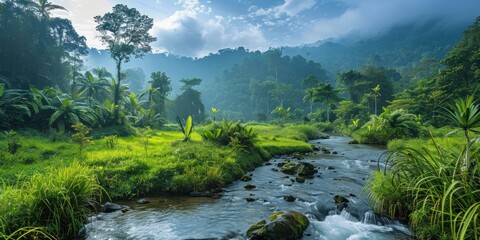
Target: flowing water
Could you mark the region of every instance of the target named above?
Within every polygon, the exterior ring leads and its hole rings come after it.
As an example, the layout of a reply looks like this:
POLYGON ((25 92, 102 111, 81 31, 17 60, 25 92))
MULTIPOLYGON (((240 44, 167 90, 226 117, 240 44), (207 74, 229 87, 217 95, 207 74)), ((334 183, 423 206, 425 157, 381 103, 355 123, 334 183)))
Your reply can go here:
POLYGON ((314 145, 334 151, 339 154, 329 154, 319 151, 308 155, 301 161, 311 163, 317 167, 318 172, 313 179, 308 179, 303 183, 292 182, 292 177, 277 171, 276 163, 283 162, 288 156, 275 158, 268 161, 273 165, 264 165, 251 172, 253 179, 249 183, 257 186, 252 190, 247 190, 243 187, 248 183, 238 181, 225 188, 224 196, 218 199, 171 196, 150 197, 151 204, 139 205, 134 201, 120 203, 130 206, 132 210, 125 212, 103 213, 97 216, 94 221, 86 225, 87 239, 163 239, 167 240, 190 239, 246 239, 245 232, 252 225, 263 219, 267 219, 271 213, 276 211, 293 210, 306 214, 311 223, 304 235, 303 240, 319 239, 332 240, 347 239, 351 240, 370 239, 412 239, 409 229, 404 225, 374 214, 361 196, 361 191, 370 172, 377 168, 377 159, 384 153, 384 148, 372 146, 347 144, 349 137, 332 137, 328 139, 311 141, 314 145), (349 199, 348 207, 341 211, 337 211, 333 198, 337 194, 349 199), (286 195, 292 195, 297 199, 293 202, 287 202, 282 197, 286 195), (255 201, 249 202, 245 199, 250 197, 255 201))

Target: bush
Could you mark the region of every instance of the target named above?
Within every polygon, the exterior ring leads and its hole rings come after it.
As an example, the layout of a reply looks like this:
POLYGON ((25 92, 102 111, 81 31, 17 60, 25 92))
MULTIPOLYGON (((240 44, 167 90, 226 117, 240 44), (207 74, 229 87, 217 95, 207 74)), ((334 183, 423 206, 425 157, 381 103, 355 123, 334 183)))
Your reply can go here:
POLYGON ((75 163, 69 167, 48 172, 44 174, 35 174, 31 179, 16 186, 3 186, 1 190, 0 199, 0 211, 2 214, 0 221, 0 226, 5 234, 13 234, 20 229, 27 229, 31 227, 40 229, 42 231, 31 231, 26 238, 36 239, 38 235, 44 233, 63 239, 70 239, 78 237, 79 230, 83 225, 89 211, 102 196, 102 188, 99 186, 95 177, 87 168, 75 163))
POLYGON ((234 123, 225 119, 225 120, 220 123, 216 123, 212 124, 209 128, 201 132, 202 139, 210 141, 222 145, 229 145, 234 147, 245 148, 249 149, 253 147, 253 140, 257 137, 257 133, 252 128, 248 128, 239 122, 234 123))
POLYGON ((361 143, 378 144, 386 145, 391 139, 407 139, 417 137, 421 134, 421 129, 415 115, 409 114, 402 109, 391 112, 385 109, 385 111, 379 116, 372 115, 371 120, 353 134, 355 138, 361 143))

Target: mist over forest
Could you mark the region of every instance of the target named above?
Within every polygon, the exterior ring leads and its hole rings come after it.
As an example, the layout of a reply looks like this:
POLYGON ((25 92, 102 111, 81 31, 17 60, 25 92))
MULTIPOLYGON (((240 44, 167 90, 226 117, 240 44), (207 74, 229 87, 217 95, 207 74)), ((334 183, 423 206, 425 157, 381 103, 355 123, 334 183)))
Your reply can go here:
MULTIPOLYGON (((225 111, 230 118, 244 120, 257 120, 266 119, 270 111, 280 102, 272 97, 271 107, 264 106, 265 111, 260 118, 256 118, 254 113, 259 111, 251 99, 253 95, 251 87, 252 82, 260 83, 271 79, 281 84, 290 84, 300 91, 299 98, 285 102, 287 106, 308 110, 302 105, 301 96, 305 86, 302 87, 302 80, 309 75, 313 75, 322 82, 337 86, 336 75, 342 72, 367 66, 382 67, 396 71, 398 74, 394 80, 397 90, 408 85, 412 78, 424 76, 435 69, 420 71, 429 61, 442 60, 461 38, 463 31, 470 23, 461 23, 445 25, 440 21, 432 20, 426 22, 396 26, 372 36, 364 37, 357 36, 353 33, 343 37, 319 41, 315 43, 296 46, 273 48, 265 52, 249 50, 241 46, 235 49, 223 49, 199 58, 186 57, 165 53, 149 53, 141 59, 134 59, 125 65, 128 80, 133 85, 129 87, 138 93, 148 85, 150 73, 162 70, 172 81, 172 93, 167 97, 172 100, 180 93, 181 79, 198 78, 204 80, 197 88, 202 93, 201 97, 206 109, 217 107, 225 111), (274 69, 268 65, 268 61, 282 62, 274 69)), ((90 49, 85 62, 86 69, 103 65, 113 73, 116 64, 110 57, 108 50, 90 49)))

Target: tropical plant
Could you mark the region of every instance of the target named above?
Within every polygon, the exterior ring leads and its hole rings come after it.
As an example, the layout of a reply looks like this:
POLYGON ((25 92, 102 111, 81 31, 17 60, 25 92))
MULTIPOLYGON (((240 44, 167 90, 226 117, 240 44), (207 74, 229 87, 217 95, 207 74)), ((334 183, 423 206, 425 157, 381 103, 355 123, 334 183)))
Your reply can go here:
POLYGON ((234 147, 250 149, 254 146, 254 141, 258 134, 252 128, 248 128, 239 122, 235 123, 226 119, 221 122, 214 122, 210 127, 205 130, 200 132, 202 139, 216 143, 222 145, 229 145, 234 147))
POLYGON ((31 0, 27 0, 28 4, 32 5, 35 10, 42 20, 50 19, 51 11, 56 10, 62 10, 67 11, 65 8, 59 5, 52 4, 52 3, 47 0, 37 0, 35 1, 31 0))
POLYGON ((286 108, 281 107, 283 106, 278 106, 270 113, 276 118, 284 120, 282 121, 287 121, 293 118, 294 114, 290 112, 291 108, 290 107, 286 108))
POLYGON ((370 120, 358 131, 355 134, 359 141, 364 143, 385 144, 392 139, 417 137, 420 133, 420 130, 416 115, 410 114, 402 109, 392 111, 388 109, 384 108, 384 112, 378 116, 372 115, 370 120))
POLYGON ((104 78, 96 78, 88 71, 81 77, 80 78, 80 84, 79 82, 81 92, 86 92, 87 94, 88 102, 88 106, 92 108, 92 101, 95 101, 94 96, 96 94, 105 94, 108 92, 109 88, 109 82, 104 78))
POLYGON ((94 111, 82 102, 78 102, 71 100, 67 95, 57 96, 56 100, 53 104, 55 105, 44 106, 53 110, 53 114, 49 117, 49 125, 52 127, 56 127, 57 131, 64 132, 67 126, 71 126, 81 121, 91 125, 95 123, 94 111))
POLYGON ((211 110, 213 117, 213 121, 216 121, 216 116, 219 114, 220 110, 214 107, 212 107, 211 110))
POLYGON ((104 136, 103 138, 108 149, 114 149, 118 144, 118 142, 117 135, 107 135, 109 136, 104 136))
POLYGON ((191 116, 188 116, 186 121, 184 125, 179 117, 177 115, 177 120, 181 129, 183 134, 184 134, 184 138, 183 141, 185 142, 190 140, 191 135, 193 131, 193 127, 194 127, 193 121, 191 116))
POLYGON ((145 151, 145 156, 148 157, 148 150, 150 143, 150 138, 151 138, 153 133, 151 128, 148 126, 141 131, 141 137, 142 135, 141 142, 141 143, 145 151))
POLYGON ((0 129, 9 129, 24 125, 29 119, 33 115, 31 114, 39 111, 39 107, 37 103, 33 100, 33 96, 29 92, 25 90, 15 89, 9 89, 5 90, 4 85, 0 83, 0 129))
POLYGON ((480 111, 479 107, 474 100, 472 96, 468 96, 464 99, 456 99, 453 104, 448 105, 450 109, 445 109, 446 113, 445 114, 448 119, 457 127, 463 130, 465 136, 466 142, 465 158, 463 164, 464 170, 469 170, 471 163, 470 155, 471 153, 470 149, 472 142, 470 132, 478 133, 480 132, 474 128, 480 127, 480 111))
POLYGON ((82 152, 85 147, 93 142, 91 138, 91 137, 86 136, 90 133, 91 129, 80 122, 76 123, 77 124, 72 125, 72 127, 75 132, 72 136, 72 141, 78 144, 79 146, 79 153, 82 154, 82 152))

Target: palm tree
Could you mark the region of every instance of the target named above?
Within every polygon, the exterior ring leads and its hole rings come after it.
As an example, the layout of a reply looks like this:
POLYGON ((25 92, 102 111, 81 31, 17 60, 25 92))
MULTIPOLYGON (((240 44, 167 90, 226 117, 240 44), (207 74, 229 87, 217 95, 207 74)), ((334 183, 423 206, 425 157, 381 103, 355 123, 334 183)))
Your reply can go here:
POLYGON ((108 92, 109 82, 104 78, 96 78, 88 71, 81 77, 80 78, 80 84, 79 82, 81 92, 86 92, 88 97, 89 107, 92 107, 92 100, 94 100, 93 96, 97 93, 104 93, 108 92))
POLYGON ((105 67, 97 67, 93 69, 92 70, 93 74, 95 74, 97 78, 102 79, 109 79, 113 77, 113 75, 109 72, 108 71, 105 67))
POLYGON ((449 107, 451 109, 446 109, 446 117, 457 127, 463 130, 466 140, 466 146, 464 163, 465 171, 469 170, 470 164, 470 147, 472 143, 471 138, 469 132, 479 133, 480 132, 474 129, 480 127, 480 111, 479 107, 473 99, 473 96, 467 96, 466 99, 458 99, 454 101, 454 104, 450 104, 449 107))
POLYGON ((308 88, 307 87, 305 96, 303 98, 303 102, 304 102, 308 101, 310 104, 310 113, 314 112, 313 111, 313 105, 315 98, 315 88, 308 88))
POLYGON ((66 11, 68 10, 63 7, 58 5, 53 4, 47 0, 38 0, 36 1, 30 0, 26 3, 30 5, 34 8, 34 9, 39 15, 42 21, 50 18, 51 13, 50 12, 54 10, 62 10, 66 11))
POLYGON ((327 117, 327 122, 330 122, 330 108, 332 104, 337 102, 339 99, 338 94, 338 90, 333 88, 331 84, 323 83, 319 83, 317 87, 314 90, 314 101, 318 101, 323 103, 326 105, 327 117))

